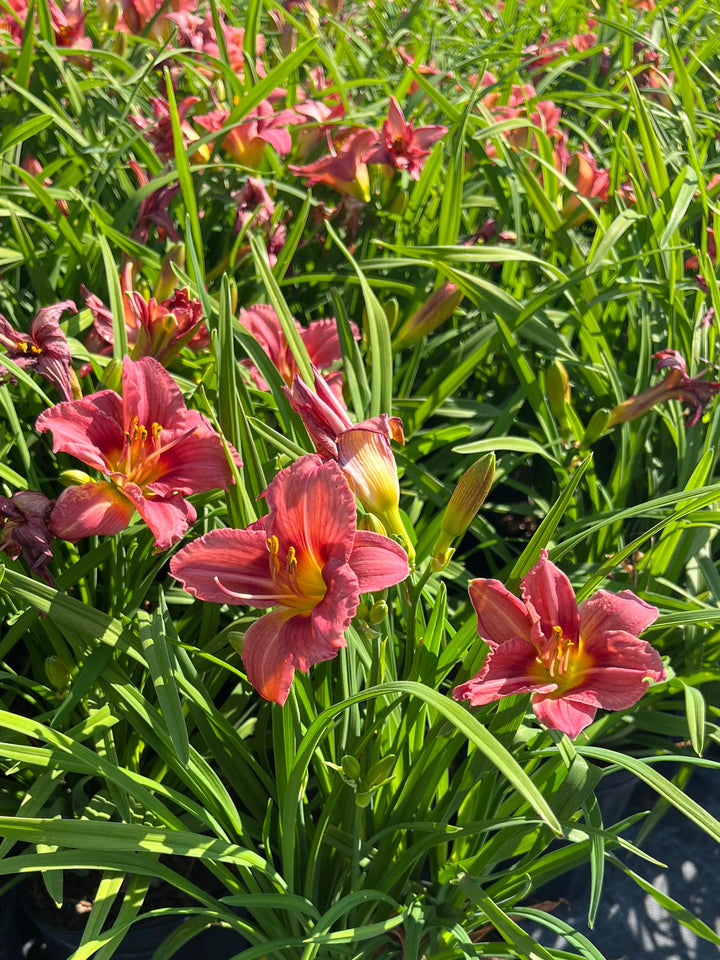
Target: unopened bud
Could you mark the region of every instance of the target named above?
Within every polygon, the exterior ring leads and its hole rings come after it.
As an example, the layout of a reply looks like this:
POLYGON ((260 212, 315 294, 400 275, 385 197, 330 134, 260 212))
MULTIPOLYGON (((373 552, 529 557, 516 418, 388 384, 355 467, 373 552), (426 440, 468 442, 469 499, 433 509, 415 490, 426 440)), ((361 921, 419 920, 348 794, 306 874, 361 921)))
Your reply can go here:
POLYGON ((54 689, 60 693, 68 690, 72 682, 72 678, 69 669, 61 658, 57 656, 48 656, 45 661, 45 672, 49 682, 54 689))
POLYGON ((486 454, 474 463, 461 477, 447 505, 441 521, 441 530, 432 551, 434 557, 445 555, 452 542, 464 534, 487 497, 493 483, 495 467, 495 454, 486 454))
POLYGON ((402 326, 397 335, 395 343, 396 347, 405 347, 416 343, 451 317, 464 295, 458 287, 450 282, 446 282, 431 295, 413 314, 402 326))
POLYGON ((610 422, 610 411, 605 408, 602 408, 595 411, 586 429, 582 444, 585 447, 592 445, 605 431, 608 427, 610 422))
POLYGON ((388 536, 384 526, 377 516, 371 513, 365 513, 358 521, 357 526, 359 530, 372 532, 384 536, 388 536))
POLYGON ((360 602, 356 608, 355 617, 360 620, 368 623, 370 614, 370 609, 366 603, 360 602))
POLYGON ((370 804, 372 797, 372 791, 365 790, 363 791, 358 791, 355 796, 355 804, 360 808, 366 808, 370 804))
POLYGON ((395 754, 389 754, 370 766, 366 779, 366 782, 369 787, 376 787, 386 780, 391 774, 395 766, 396 758, 395 754))
POLYGON ((361 769, 358 761, 354 756, 346 755, 341 758, 341 767, 343 776, 348 780, 359 781, 361 774, 361 769))
POLYGON ((374 625, 381 622, 386 618, 388 611, 388 605, 383 599, 375 602, 369 612, 368 620, 370 624, 374 625))
POLYGON ((153 294, 154 298, 159 302, 170 298, 177 287, 178 279, 172 268, 173 263, 182 269, 185 262, 185 247, 181 242, 172 247, 165 257, 162 264, 161 271, 154 289, 153 294))
POLYGON ((79 469, 68 469, 60 473, 59 478, 60 482, 64 487, 79 486, 88 483, 94 482, 93 478, 87 473, 79 469))
POLYGON ((562 423, 566 420, 567 414, 566 406, 571 402, 571 389, 567 372, 563 364, 555 359, 548 369, 546 375, 547 396, 551 410, 558 422, 562 423))

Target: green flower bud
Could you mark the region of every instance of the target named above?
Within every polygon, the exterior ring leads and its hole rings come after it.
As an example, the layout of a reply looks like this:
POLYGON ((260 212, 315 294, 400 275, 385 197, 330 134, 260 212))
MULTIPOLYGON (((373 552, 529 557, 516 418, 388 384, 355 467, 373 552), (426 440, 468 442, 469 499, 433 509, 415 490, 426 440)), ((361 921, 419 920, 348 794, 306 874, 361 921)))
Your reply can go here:
POLYGON ((445 565, 449 562, 448 549, 452 542, 464 534, 487 497, 493 483, 495 467, 495 454, 487 454, 475 462, 461 477, 446 507, 441 522, 441 531, 432 550, 436 563, 445 565))
POLYGON ((341 760, 341 767, 343 776, 348 780, 357 781, 360 779, 361 773, 361 768, 357 759, 351 755, 344 755, 341 760))
POLYGON ((390 776, 395 766, 396 758, 395 754, 389 754, 370 766, 366 779, 366 782, 369 787, 376 787, 390 776))
POLYGON ((359 530, 373 532, 383 536, 387 536, 386 530, 383 524, 375 514, 369 513, 365 513, 358 521, 357 526, 359 530))
POLYGON ((450 282, 446 282, 431 295, 405 322, 397 334, 395 346, 404 348, 417 342, 451 317, 464 296, 463 292, 450 282))
POLYGON ((386 618, 388 611, 388 604, 383 600, 378 600, 373 605, 369 612, 368 620, 370 624, 377 624, 381 622, 386 618))
POLYGON ((66 487, 83 485, 95 481, 89 474, 82 470, 78 469, 68 469, 60 473, 59 478, 61 484, 66 487))
POLYGON ((567 416, 566 406, 571 402, 571 389, 567 372, 563 364, 555 359, 548 369, 546 375, 546 391, 551 411, 559 423, 564 423, 567 416))
POLYGON ((67 691, 71 685, 72 679, 69 669, 61 658, 57 656, 48 656, 45 661, 45 672, 50 684, 59 694, 67 691))
POLYGON ((364 790, 366 791, 358 791, 355 796, 355 804, 360 808, 366 808, 370 804, 372 797, 372 791, 364 790))
POLYGON ((605 431, 608 427, 610 419, 610 411, 605 408, 600 408, 593 414, 585 432, 582 443, 583 447, 588 447, 594 443, 605 431))

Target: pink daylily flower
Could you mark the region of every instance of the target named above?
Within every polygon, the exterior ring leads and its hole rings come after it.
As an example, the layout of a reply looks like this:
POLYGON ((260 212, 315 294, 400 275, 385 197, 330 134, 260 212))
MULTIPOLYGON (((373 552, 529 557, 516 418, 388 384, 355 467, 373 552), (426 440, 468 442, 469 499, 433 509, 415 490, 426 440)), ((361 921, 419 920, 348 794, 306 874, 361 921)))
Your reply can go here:
MULTIPOLYGON (((111 390, 103 390, 79 400, 59 404, 42 413, 35 424, 39 432, 51 431, 54 451, 68 453, 106 476, 106 480, 69 487, 62 492, 52 513, 50 528, 57 537, 74 542, 89 535, 113 535, 128 527, 135 509, 154 534, 157 549, 165 550, 181 539, 196 518, 196 511, 186 496, 228 486, 234 482, 222 438, 200 413, 188 409, 174 380, 155 359, 147 357, 135 362, 126 356, 122 371, 123 398, 111 390)), ((241 464, 237 455, 231 450, 237 464, 241 464)))
POLYGON ((346 642, 344 633, 356 611, 361 593, 380 590, 404 580, 408 574, 407 556, 396 543, 378 534, 357 530, 354 499, 336 463, 308 454, 278 473, 265 493, 270 513, 243 530, 214 530, 180 550, 171 560, 171 572, 194 597, 217 603, 242 604, 260 608, 275 608, 254 622, 244 635, 242 658, 250 683, 265 699, 285 704, 296 668, 306 673, 311 665, 334 658, 346 642))
POLYGON ((391 417, 385 414, 354 424, 349 418, 346 410, 321 374, 314 367, 315 393, 310 389, 298 375, 293 376, 292 388, 284 388, 293 408, 301 417, 319 455, 324 459, 337 461, 351 489, 365 509, 379 518, 388 533, 401 539, 412 564, 415 555, 412 545, 409 541, 399 511, 399 484, 396 464, 390 445, 390 438, 404 444, 402 421, 397 417, 391 417))
MULTIPOLYGON (((128 119, 138 129, 142 131, 145 137, 152 145, 160 158, 166 160, 173 158, 175 153, 169 104, 167 100, 161 97, 150 98, 154 119, 153 121, 142 116, 129 115, 128 119)), ((198 97, 188 96, 177 104, 177 111, 185 149, 201 137, 195 130, 186 119, 186 114, 199 101, 198 97)), ((210 156, 210 149, 206 143, 189 157, 194 162, 206 163, 210 156)))
MULTIPOLYGON (((271 102, 264 100, 224 135, 222 146, 237 162, 251 169, 260 169, 266 144, 270 144, 282 157, 290 152, 292 145, 291 137, 287 126, 301 121, 300 117, 292 110, 283 110, 276 114, 271 102)), ((195 117, 196 122, 209 132, 219 131, 229 121, 230 110, 217 109, 206 114, 195 117)))
MULTIPOLYGON (((247 309, 240 308, 239 323, 253 334, 270 358, 287 386, 291 386, 295 375, 299 370, 275 310, 270 304, 256 304, 247 309)), ((295 320, 296 327, 306 348, 311 361, 317 368, 326 369, 342 357, 335 319, 323 319, 311 322, 305 329, 295 320)), ((325 380, 338 400, 342 401, 343 376, 339 370, 325 374, 325 380)), ((247 367, 256 386, 262 390, 270 390, 269 386, 250 359, 240 361, 247 367)), ((351 323, 352 336, 357 340, 360 334, 356 325, 351 323)))
MULTIPOLYGON (((50 381, 60 392, 64 399, 71 400, 73 396, 73 384, 77 385, 77 379, 71 367, 72 356, 66 337, 59 324, 59 319, 64 311, 77 312, 75 302, 67 300, 39 310, 32 322, 28 335, 14 330, 4 316, 0 315, 0 345, 4 346, 7 357, 23 370, 35 372, 50 381)), ((11 378, 5 369, 0 365, 0 378, 11 378)))
POLYGON ((366 159, 369 151, 377 142, 377 132, 370 129, 361 129, 352 132, 344 139, 339 151, 323 157, 312 163, 303 166, 289 165, 288 169, 293 173, 306 178, 308 187, 321 182, 331 187, 344 196, 350 196, 367 203, 370 198, 370 186, 366 159))
POLYGON ((401 109, 395 98, 391 96, 387 118, 383 123, 378 146, 366 156, 366 162, 386 164, 396 169, 407 171, 412 179, 417 180, 431 151, 431 147, 447 133, 448 128, 440 125, 425 126, 414 129, 412 124, 407 122, 401 109))
POLYGON ((615 594, 602 589, 578 606, 569 580, 549 559, 544 549, 538 562, 522 580, 522 600, 514 596, 497 580, 477 579, 470 582, 469 594, 478 618, 478 632, 490 649, 481 671, 472 679, 455 688, 452 695, 458 700, 469 700, 472 706, 484 705, 511 694, 531 692, 534 714, 544 726, 562 731, 573 739, 593 721, 598 708, 621 711, 634 705, 645 693, 649 681, 660 682, 666 675, 658 652, 637 636, 655 621, 659 611, 628 590, 615 594))

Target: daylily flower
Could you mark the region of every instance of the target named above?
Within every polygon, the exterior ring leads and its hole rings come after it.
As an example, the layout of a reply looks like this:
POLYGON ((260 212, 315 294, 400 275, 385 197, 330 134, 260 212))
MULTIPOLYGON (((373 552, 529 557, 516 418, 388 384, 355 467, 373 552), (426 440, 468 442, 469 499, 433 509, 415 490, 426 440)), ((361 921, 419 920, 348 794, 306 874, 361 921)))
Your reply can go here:
POLYGON ((367 203, 370 198, 369 178, 366 161, 368 151, 377 141, 377 132, 369 129, 361 129, 353 132, 345 138, 338 152, 321 158, 313 163, 302 166, 289 165, 288 169, 293 173, 307 178, 307 185, 312 186, 317 183, 327 184, 343 195, 348 195, 367 203))
POLYGON ((46 569, 53 557, 51 546, 52 535, 48 525, 54 502, 38 491, 22 490, 16 492, 9 498, 0 495, 0 552, 4 552, 13 560, 22 554, 30 570, 42 576, 48 584, 52 585, 52 578, 46 569))
MULTIPOLYGON (((292 385, 294 376, 300 372, 274 308, 266 304, 257 304, 240 310, 239 321, 259 342, 288 386, 292 385)), ((328 368, 342 357, 335 319, 324 319, 311 322, 306 329, 295 320, 295 325, 306 348, 311 361, 319 369, 328 368)), ((339 370, 325 374, 325 381, 340 403, 342 399, 343 376, 339 370)), ((250 359, 240 361, 247 367, 256 386, 262 390, 270 390, 269 386, 250 359)), ((356 325, 351 323, 353 338, 359 339, 360 334, 356 325)))
POLYGON ((594 205, 598 203, 607 201, 609 189, 609 169, 599 168, 587 144, 583 144, 582 153, 569 154, 563 142, 555 151, 556 166, 574 185, 577 192, 569 196, 562 207, 561 214, 567 225, 577 226, 586 220, 589 215, 588 210, 579 197, 587 199, 594 205))
MULTIPOLYGON (((285 110, 275 113, 273 106, 268 100, 263 100, 224 135, 222 146, 236 162, 252 169, 260 169, 265 148, 268 143, 283 157, 291 151, 292 143, 287 125, 300 122, 301 118, 292 110, 285 110)), ((231 111, 223 109, 217 109, 194 118, 199 125, 210 132, 218 131, 227 124, 231 111)))
POLYGON ((126 357, 122 369, 123 398, 111 390, 104 390, 79 400, 59 404, 40 414, 35 427, 41 432, 52 431, 54 451, 70 454, 105 475, 109 479, 70 487, 61 492, 51 518, 51 530, 56 536, 74 542, 89 535, 113 535, 128 527, 135 509, 154 534, 156 547, 163 551, 182 538, 197 515, 187 495, 226 487, 234 481, 222 438, 200 413, 188 409, 174 380, 155 359, 147 357, 136 362, 126 357))
POLYGON ((687 376, 685 359, 678 351, 667 349, 653 355, 657 360, 656 371, 666 368, 669 372, 663 381, 629 398, 611 410, 605 430, 616 424, 633 420, 650 410, 656 403, 676 398, 689 408, 686 426, 693 426, 699 422, 707 405, 720 389, 720 383, 687 376))
POLYGON ((624 710, 634 705, 644 695, 649 681, 663 681, 666 673, 656 650, 637 636, 657 619, 658 610, 627 590, 615 594, 601 589, 578 606, 569 580, 549 559, 544 549, 538 562, 522 580, 522 600, 514 596, 498 580, 478 579, 471 581, 468 592, 478 617, 478 631, 490 649, 479 675, 452 691, 456 700, 469 700, 472 706, 487 704, 511 694, 532 692, 532 706, 538 720, 547 727, 560 730, 573 739, 594 720, 597 709, 624 710))
MULTIPOLYGON (((59 325, 59 317, 66 311, 77 312, 75 302, 67 300, 39 310, 31 324, 28 335, 14 330, 4 316, 0 315, 0 344, 5 347, 7 357, 23 370, 34 372, 46 378, 57 388, 66 400, 71 400, 74 394, 73 381, 77 388, 77 380, 71 366, 72 357, 66 336, 59 325)), ((0 377, 7 379, 11 376, 5 368, 0 367, 0 377)))
POLYGON ((318 370, 314 369, 316 394, 311 390, 299 376, 295 375, 290 390, 286 386, 285 391, 293 408, 301 417, 319 455, 324 459, 337 461, 351 489, 365 509, 378 517, 388 533, 401 538, 411 562, 414 562, 414 550, 408 539, 399 511, 399 485, 396 465, 390 445, 390 437, 404 444, 401 418, 389 417, 386 413, 353 425, 345 409, 318 370))
MULTIPOLYGON (((175 289, 172 296, 159 302, 156 298, 146 299, 137 291, 126 291, 124 301, 127 340, 131 358, 135 360, 145 356, 153 357, 165 366, 169 365, 180 350, 185 346, 196 351, 203 349, 209 345, 209 335, 202 318, 202 306, 200 302, 189 298, 187 289, 175 289)), ((94 323, 83 344, 89 351, 101 355, 111 355, 114 341, 112 312, 100 299, 85 288, 81 287, 87 305, 93 314, 94 323)))
POLYGON ((407 122, 401 109, 395 98, 391 96, 387 118, 382 125, 379 145, 365 157, 367 163, 379 163, 388 165, 396 169, 407 170, 411 178, 417 180, 431 151, 431 147, 447 133, 448 128, 440 125, 425 126, 414 129, 412 124, 407 122))
MULTIPOLYGON (((179 190, 179 184, 175 183, 159 187, 151 193, 145 196, 139 205, 135 224, 130 237, 143 245, 147 244, 150 226, 155 225, 159 241, 163 241, 168 237, 174 242, 179 241, 179 236, 169 213, 170 204, 175 197, 179 190)), ((132 171, 140 188, 151 182, 144 171, 136 161, 130 160, 128 164, 132 171)))
POLYGON ((243 530, 214 530, 180 550, 171 560, 171 572, 193 596, 216 603, 241 604, 262 608, 275 608, 252 624, 244 636, 242 659, 249 681, 264 698, 284 705, 296 669, 306 672, 313 664, 334 658, 346 642, 344 634, 357 608, 360 593, 378 591, 404 580, 408 574, 407 556, 397 544, 379 534, 357 530, 354 499, 336 463, 308 454, 278 473, 264 494, 270 513, 243 530))
MULTIPOLYGON (((231 192, 231 196, 237 203, 235 229, 238 233, 248 228, 256 231, 265 243, 269 262, 272 267, 277 261, 278 255, 284 246, 287 238, 287 228, 284 221, 279 221, 275 215, 276 207, 265 186, 264 182, 254 177, 249 176, 240 190, 231 192)), ((239 248, 236 254, 236 260, 250 253, 250 245, 239 248)))

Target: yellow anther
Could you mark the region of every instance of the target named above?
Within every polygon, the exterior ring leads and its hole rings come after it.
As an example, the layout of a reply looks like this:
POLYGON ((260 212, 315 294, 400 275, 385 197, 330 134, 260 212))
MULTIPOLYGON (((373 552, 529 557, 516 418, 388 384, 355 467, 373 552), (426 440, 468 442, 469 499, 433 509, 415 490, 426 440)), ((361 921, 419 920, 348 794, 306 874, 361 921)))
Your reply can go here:
POLYGON ((162 425, 154 421, 151 428, 153 439, 158 440, 159 436, 163 429, 162 425))
POLYGON ((291 571, 294 572, 297 566, 296 552, 294 547, 290 546, 288 550, 287 559, 287 564, 291 571))
POLYGON ((280 566, 278 558, 279 550, 279 543, 278 539, 274 534, 267 539, 267 543, 273 569, 275 573, 279 573, 280 566))

